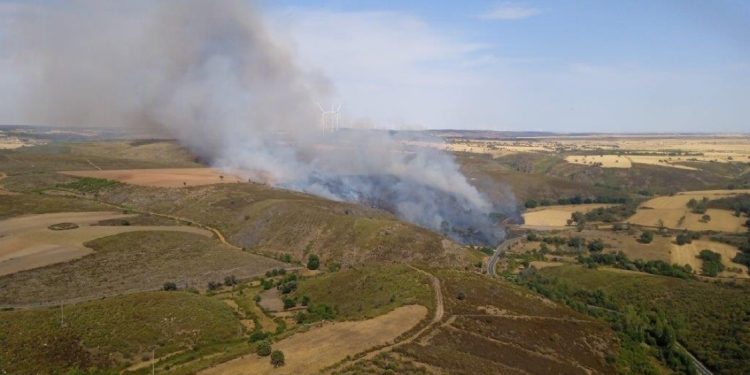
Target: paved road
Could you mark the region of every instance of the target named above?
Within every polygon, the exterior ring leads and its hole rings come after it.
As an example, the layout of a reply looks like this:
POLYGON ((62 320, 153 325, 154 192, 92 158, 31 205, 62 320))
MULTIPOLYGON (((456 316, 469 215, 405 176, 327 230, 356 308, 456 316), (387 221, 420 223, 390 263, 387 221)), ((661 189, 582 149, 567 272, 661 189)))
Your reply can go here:
POLYGON ((487 266, 487 274, 491 276, 496 276, 496 265, 498 261, 507 250, 519 244, 523 241, 524 237, 514 237, 516 238, 507 239, 497 246, 494 253, 488 261, 487 266))

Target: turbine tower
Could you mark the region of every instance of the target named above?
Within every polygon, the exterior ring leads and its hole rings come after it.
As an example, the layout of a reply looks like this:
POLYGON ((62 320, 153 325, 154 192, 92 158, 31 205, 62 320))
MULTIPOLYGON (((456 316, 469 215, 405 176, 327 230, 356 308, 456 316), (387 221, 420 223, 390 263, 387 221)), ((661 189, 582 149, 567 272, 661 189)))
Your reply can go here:
POLYGON ((321 112, 321 122, 320 126, 324 133, 333 132, 339 130, 341 104, 336 107, 332 104, 330 110, 325 110, 319 102, 317 104, 321 112))

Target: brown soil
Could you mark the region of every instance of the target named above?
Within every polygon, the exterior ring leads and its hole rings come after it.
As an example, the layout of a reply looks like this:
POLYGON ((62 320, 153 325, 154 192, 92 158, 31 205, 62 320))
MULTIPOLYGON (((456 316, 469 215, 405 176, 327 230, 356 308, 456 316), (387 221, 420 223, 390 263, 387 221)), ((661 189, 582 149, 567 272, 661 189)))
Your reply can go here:
POLYGON ((196 186, 223 183, 235 183, 247 181, 247 179, 234 175, 228 174, 220 170, 209 168, 169 168, 167 169, 140 169, 118 170, 98 170, 70 171, 60 172, 66 175, 81 177, 88 177, 115 180, 121 182, 135 185, 159 187, 169 187, 173 188, 189 186, 196 186))

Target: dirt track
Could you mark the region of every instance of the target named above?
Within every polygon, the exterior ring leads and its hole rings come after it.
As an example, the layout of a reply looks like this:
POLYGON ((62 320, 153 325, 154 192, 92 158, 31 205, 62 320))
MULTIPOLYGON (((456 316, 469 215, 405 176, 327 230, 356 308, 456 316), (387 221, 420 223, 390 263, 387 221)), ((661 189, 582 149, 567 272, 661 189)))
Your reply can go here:
POLYGON ((50 214, 28 215, 0 221, 0 275, 4 275, 79 258, 93 252, 84 243, 93 239, 126 232, 141 231, 177 231, 201 234, 207 236, 211 236, 211 231, 188 226, 94 226, 90 225, 103 220, 128 218, 135 215, 125 215, 115 212, 64 212, 50 214), (51 225, 64 222, 76 223, 78 228, 67 230, 52 230, 47 228, 51 225))
POLYGON ((238 374, 308 374, 315 373, 344 359, 348 356, 356 354, 374 346, 382 345, 391 341, 413 327, 427 315, 427 309, 419 304, 400 307, 388 313, 369 320, 361 321, 328 323, 318 328, 313 328, 306 332, 299 333, 273 344, 273 349, 283 351, 286 362, 285 366, 274 369, 268 357, 262 357, 252 354, 222 364, 202 372, 200 374, 238 374))

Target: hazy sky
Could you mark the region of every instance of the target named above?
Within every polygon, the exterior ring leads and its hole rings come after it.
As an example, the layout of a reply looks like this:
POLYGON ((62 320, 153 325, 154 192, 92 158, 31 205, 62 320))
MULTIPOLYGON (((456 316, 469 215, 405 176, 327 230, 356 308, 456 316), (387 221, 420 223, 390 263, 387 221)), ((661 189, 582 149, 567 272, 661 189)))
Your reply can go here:
MULTIPOLYGON (((506 130, 591 131, 704 131, 747 132, 750 128, 750 0, 550 1, 318 1, 268 0, 261 3, 266 21, 280 41, 296 55, 302 68, 328 76, 336 90, 335 104, 342 104, 346 122, 393 128, 473 128, 506 130)), ((2 28, 21 7, 18 1, 0 1, 0 85, 4 86, 0 106, 6 113, 15 80, 2 56, 2 28)), ((47 6, 47 1, 35 1, 32 6, 47 6)))

